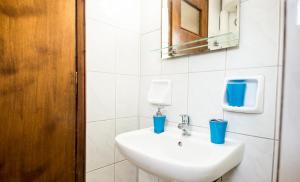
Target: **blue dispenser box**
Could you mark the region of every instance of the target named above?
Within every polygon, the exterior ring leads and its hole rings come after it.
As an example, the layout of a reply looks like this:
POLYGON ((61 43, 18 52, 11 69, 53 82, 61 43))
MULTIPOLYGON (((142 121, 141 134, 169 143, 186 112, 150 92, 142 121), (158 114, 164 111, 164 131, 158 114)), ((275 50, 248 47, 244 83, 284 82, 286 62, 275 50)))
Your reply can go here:
POLYGON ((227 127, 228 122, 223 120, 218 120, 214 119, 209 122, 210 126, 211 142, 215 144, 224 144, 225 142, 226 129, 227 127))
POLYGON ((165 115, 155 115, 154 117, 153 115, 154 128, 154 132, 158 134, 162 133, 164 132, 166 117, 165 115))
POLYGON ((231 80, 227 82, 226 91, 227 101, 229 106, 241 107, 244 106, 245 95, 247 83, 245 80, 231 80))

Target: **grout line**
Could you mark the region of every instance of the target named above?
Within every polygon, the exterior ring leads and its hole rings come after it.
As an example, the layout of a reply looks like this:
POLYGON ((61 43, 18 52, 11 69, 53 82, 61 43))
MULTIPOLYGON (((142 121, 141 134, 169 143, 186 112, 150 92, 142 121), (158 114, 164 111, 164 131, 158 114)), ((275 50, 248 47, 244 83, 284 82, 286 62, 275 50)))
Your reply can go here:
POLYGON ((142 36, 140 33, 139 40, 139 83, 138 92, 139 90, 138 97, 138 114, 137 112, 138 116, 138 127, 140 130, 141 126, 141 118, 140 120, 141 106, 140 108, 141 104, 140 102, 141 100, 141 94, 142 78, 142 50, 141 49, 142 45, 142 36))
POLYGON ((249 70, 253 69, 268 68, 272 68, 277 67, 282 65, 277 65, 279 64, 275 65, 263 66, 257 66, 240 68, 229 68, 225 69, 228 71, 235 70, 249 70))
POLYGON ((93 21, 99 23, 106 24, 104 25, 110 26, 117 29, 122 31, 126 31, 131 33, 140 34, 140 31, 138 30, 134 30, 124 26, 117 25, 110 23, 107 22, 93 17, 87 16, 86 19, 87 20, 93 21))
POLYGON ((188 112, 186 114, 190 115, 189 112, 190 109, 189 106, 190 101, 189 103, 190 96, 189 91, 190 93, 190 72, 189 74, 190 68, 190 63, 191 59, 190 61, 190 56, 188 56, 188 63, 187 68, 188 66, 187 82, 187 99, 186 97, 187 101, 187 105, 186 108, 187 108, 186 112, 188 112))
POLYGON ((266 68, 271 68, 282 67, 282 65, 272 65, 270 66, 258 66, 252 67, 238 68, 234 68, 228 69, 230 68, 221 69, 209 70, 193 71, 178 73, 168 73, 152 74, 142 74, 141 77, 160 76, 174 75, 185 74, 194 74, 198 73, 213 72, 217 72, 226 71, 224 72, 228 73, 228 71, 243 70, 250 70, 266 68))
POLYGON ((88 174, 95 171, 102 169, 107 167, 114 166, 115 163, 111 163, 113 164, 107 164, 109 165, 102 166, 98 168, 93 169, 89 171, 86 171, 86 174, 88 174))
POLYGON ((100 122, 106 122, 114 120, 122 119, 137 118, 139 117, 136 115, 135 116, 121 117, 111 118, 100 120, 87 121, 87 124, 91 123, 100 122))
POLYGON ((157 31, 160 31, 161 29, 161 27, 158 28, 144 32, 145 33, 141 33, 141 36, 145 36, 145 35, 153 33, 157 31))
POLYGON ((140 75, 136 74, 129 74, 123 73, 109 72, 102 71, 96 70, 87 70, 87 72, 95 73, 104 74, 110 74, 118 76, 118 75, 123 76, 121 75, 126 76, 133 76, 137 77, 140 75))

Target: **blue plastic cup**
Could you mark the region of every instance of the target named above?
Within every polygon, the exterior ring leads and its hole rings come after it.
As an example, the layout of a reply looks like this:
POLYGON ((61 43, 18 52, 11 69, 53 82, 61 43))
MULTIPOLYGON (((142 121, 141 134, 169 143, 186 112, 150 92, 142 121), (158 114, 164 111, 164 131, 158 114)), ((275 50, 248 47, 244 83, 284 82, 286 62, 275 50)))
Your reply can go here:
POLYGON ((166 118, 167 117, 163 115, 161 116, 153 116, 154 126, 154 132, 158 134, 164 132, 166 118))
POLYGON ((229 106, 241 107, 244 106, 245 94, 246 89, 246 85, 247 85, 245 80, 232 80, 227 83, 226 93, 227 95, 227 101, 229 106))
POLYGON ((226 130, 228 122, 227 121, 219 120, 212 120, 209 122, 210 126, 211 142, 215 144, 224 144, 225 142, 225 138, 226 130))

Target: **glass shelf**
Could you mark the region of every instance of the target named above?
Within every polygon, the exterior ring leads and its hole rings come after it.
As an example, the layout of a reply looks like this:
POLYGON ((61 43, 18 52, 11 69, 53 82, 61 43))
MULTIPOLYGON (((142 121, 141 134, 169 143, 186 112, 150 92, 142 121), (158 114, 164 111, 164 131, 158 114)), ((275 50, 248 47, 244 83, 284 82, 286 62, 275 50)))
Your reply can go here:
POLYGON ((220 34, 213 36, 203 38, 183 43, 170 46, 163 47, 159 49, 155 49, 150 51, 160 53, 163 55, 167 55, 171 56, 176 54, 180 54, 180 52, 181 52, 203 48, 207 48, 208 51, 217 50, 217 49, 230 47, 237 46, 239 42, 239 33, 237 32, 230 32, 228 33, 220 34), (203 44, 204 45, 199 45, 199 44, 203 44))

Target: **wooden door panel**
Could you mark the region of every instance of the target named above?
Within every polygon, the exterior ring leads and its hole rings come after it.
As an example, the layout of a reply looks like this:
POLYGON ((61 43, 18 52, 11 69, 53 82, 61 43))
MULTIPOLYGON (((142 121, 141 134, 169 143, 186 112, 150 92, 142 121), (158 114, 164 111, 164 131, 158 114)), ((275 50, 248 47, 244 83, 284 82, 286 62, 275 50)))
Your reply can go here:
POLYGON ((0 0, 0 120, 1 124, 0 131, 0 181, 75 181, 76 155, 76 85, 75 81, 76 63, 76 0, 0 0))

